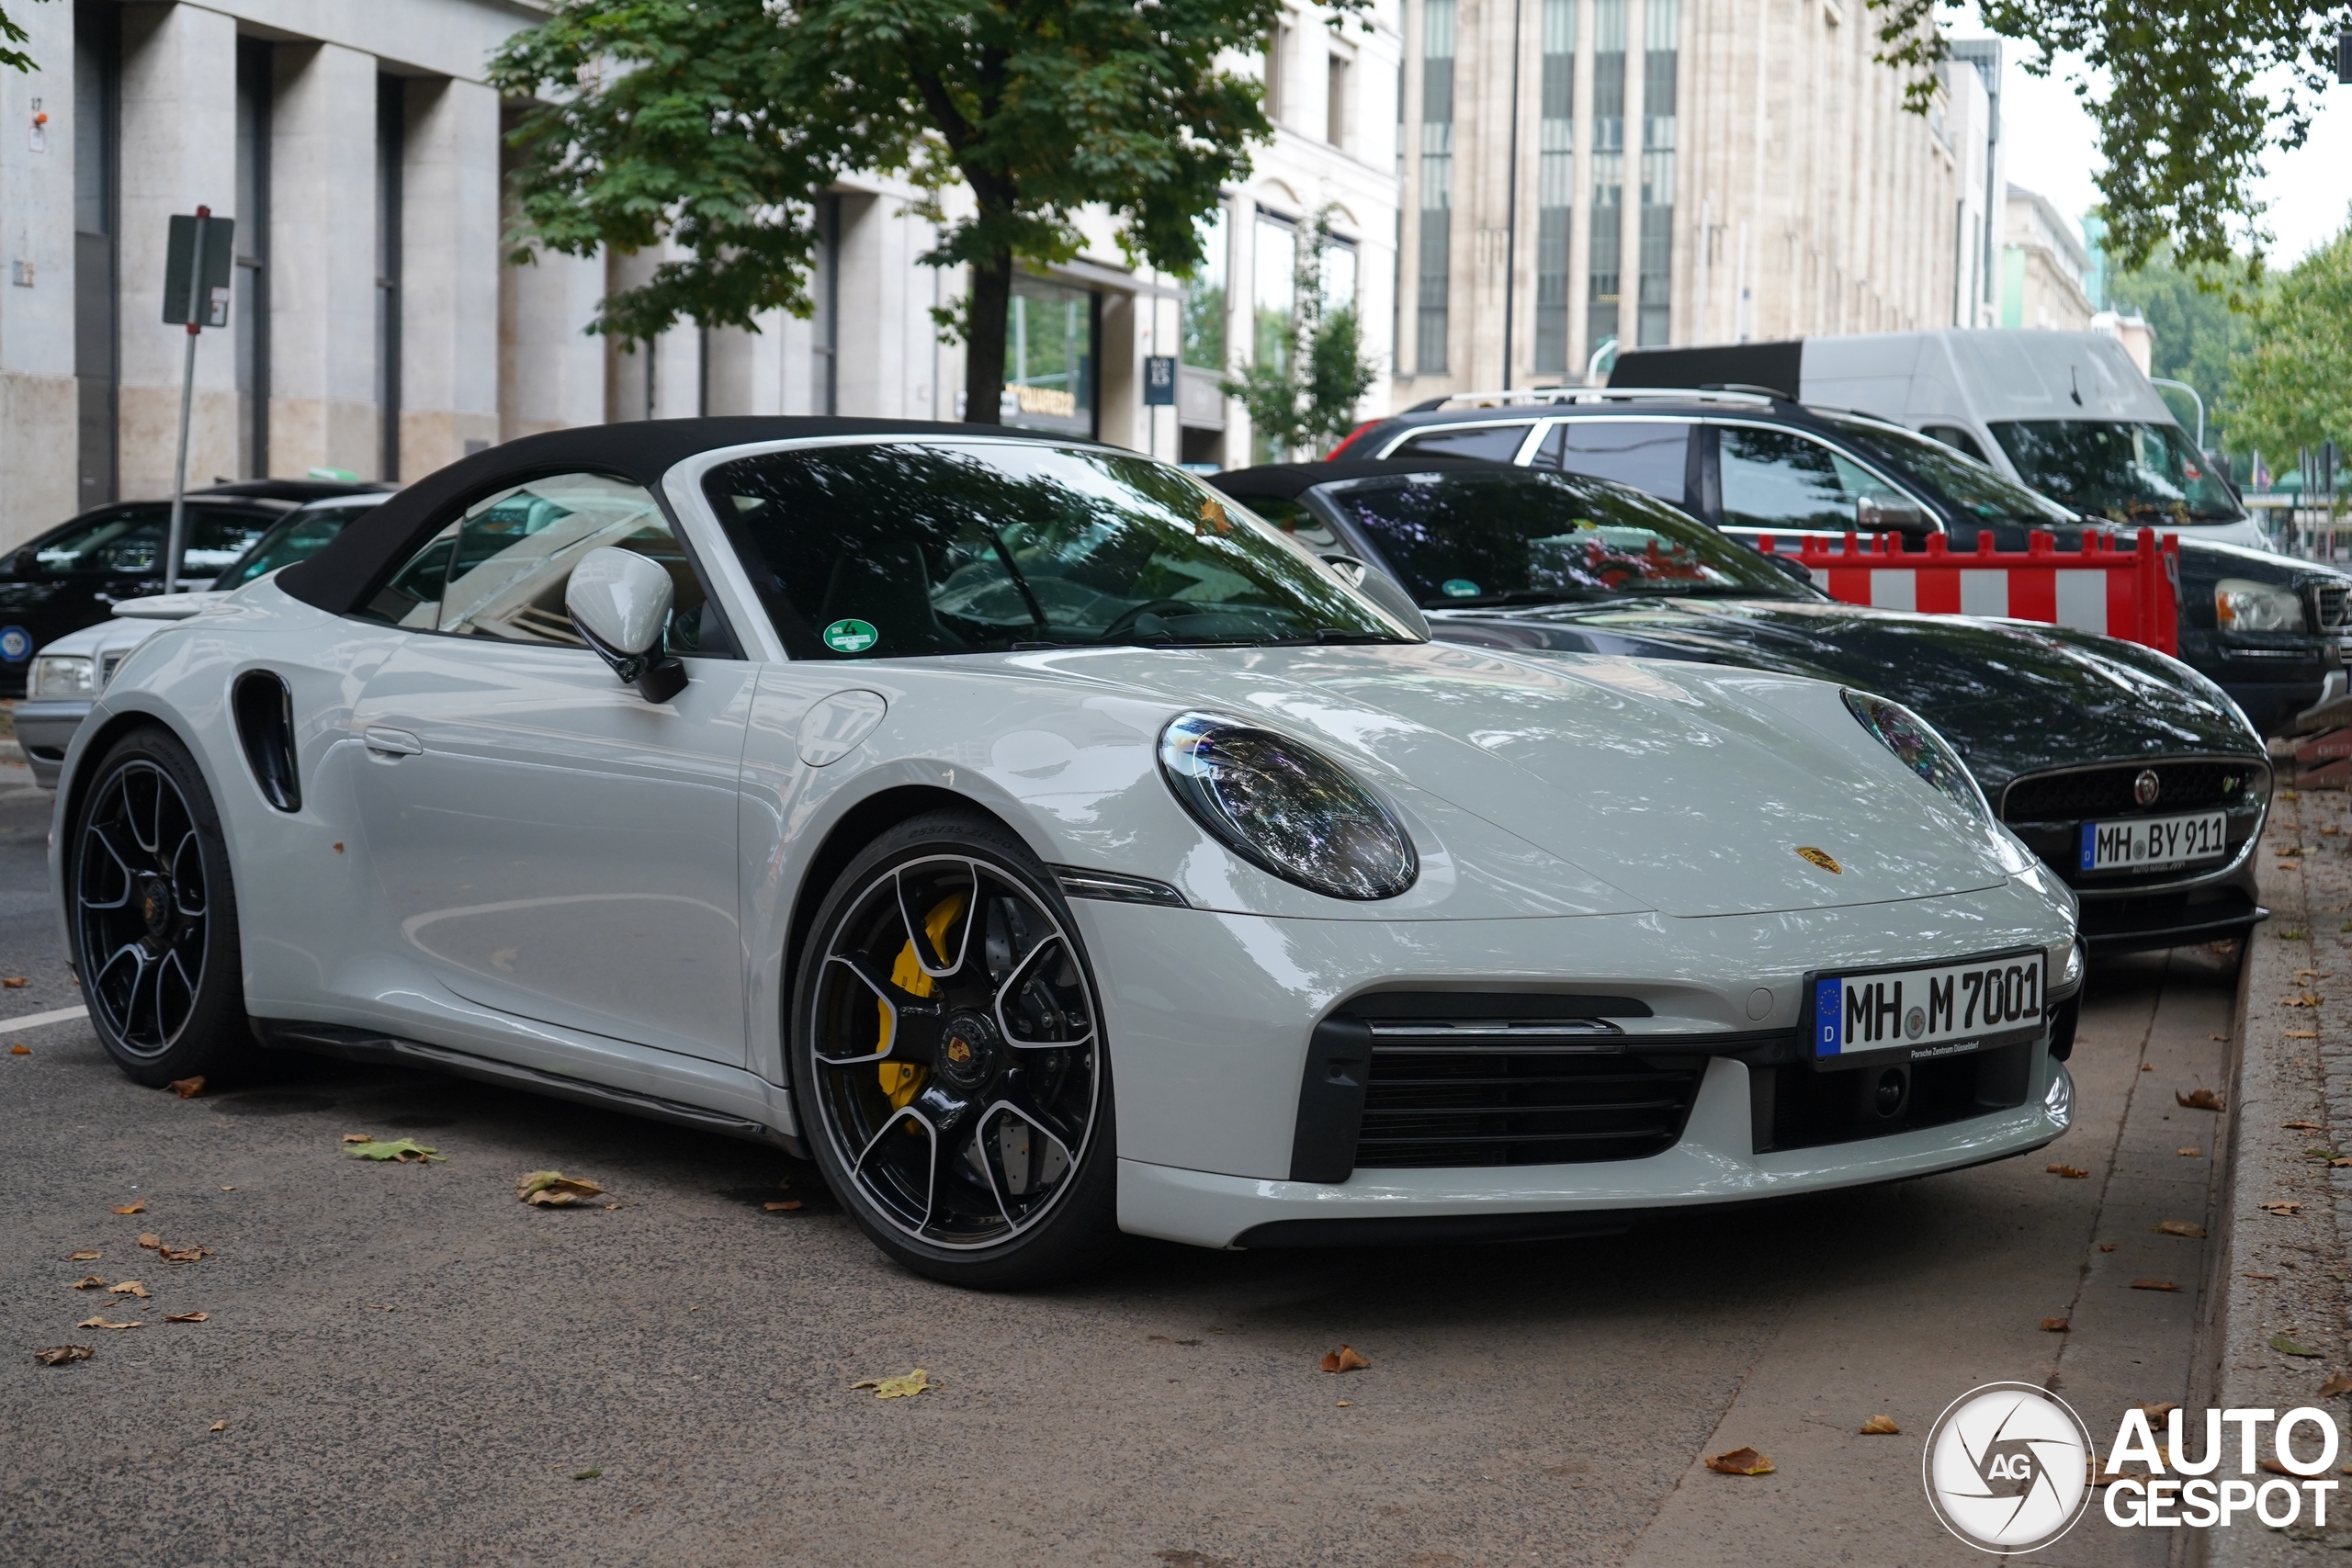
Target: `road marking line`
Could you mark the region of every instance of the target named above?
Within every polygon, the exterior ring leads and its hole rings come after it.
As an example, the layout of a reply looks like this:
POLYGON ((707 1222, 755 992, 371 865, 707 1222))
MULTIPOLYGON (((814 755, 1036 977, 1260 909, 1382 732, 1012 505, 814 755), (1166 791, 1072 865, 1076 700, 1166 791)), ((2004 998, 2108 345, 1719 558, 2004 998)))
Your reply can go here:
POLYGON ((87 1017, 86 1006, 77 1005, 73 1007, 42 1012, 12 1019, 0 1020, 0 1033, 6 1033, 87 1017))

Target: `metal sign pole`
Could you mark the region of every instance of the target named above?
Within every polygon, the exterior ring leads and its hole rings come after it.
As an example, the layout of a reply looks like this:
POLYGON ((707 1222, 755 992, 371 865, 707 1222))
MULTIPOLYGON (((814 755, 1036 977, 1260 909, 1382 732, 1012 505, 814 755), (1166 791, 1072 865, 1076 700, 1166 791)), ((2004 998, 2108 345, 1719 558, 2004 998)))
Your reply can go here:
POLYGON ((204 313, 201 305, 204 276, 205 237, 211 215, 208 206, 198 206, 195 217, 194 264, 188 267, 188 291, 185 301, 186 340, 173 497, 165 560, 164 592, 177 593, 185 543, 185 488, 196 349, 204 313))

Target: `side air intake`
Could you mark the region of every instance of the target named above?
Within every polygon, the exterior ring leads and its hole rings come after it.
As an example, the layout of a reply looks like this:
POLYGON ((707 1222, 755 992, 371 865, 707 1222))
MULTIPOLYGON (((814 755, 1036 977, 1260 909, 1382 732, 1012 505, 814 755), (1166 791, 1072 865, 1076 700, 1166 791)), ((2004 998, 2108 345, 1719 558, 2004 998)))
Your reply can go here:
POLYGON ((292 813, 301 809, 300 786, 294 743, 291 693, 282 677, 272 671, 256 670, 238 677, 232 688, 232 704, 234 721, 249 767, 264 797, 277 810, 292 813))

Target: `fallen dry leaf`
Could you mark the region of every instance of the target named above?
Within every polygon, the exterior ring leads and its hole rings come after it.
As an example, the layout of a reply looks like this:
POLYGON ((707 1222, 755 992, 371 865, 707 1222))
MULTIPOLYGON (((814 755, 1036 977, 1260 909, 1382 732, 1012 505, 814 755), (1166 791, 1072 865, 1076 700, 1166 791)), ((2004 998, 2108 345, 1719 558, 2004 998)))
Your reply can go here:
POLYGON ((2045 1168, 2047 1173, 2068 1179, 2085 1179, 2090 1173, 2085 1168, 2064 1164, 2052 1164, 2045 1168))
POLYGON ((2281 1122, 2281 1128, 2289 1130, 2296 1130, 2315 1131, 2324 1130, 2319 1123, 2306 1120, 2299 1120, 2281 1122))
POLYGON ((784 1201, 770 1201, 763 1203, 763 1209, 768 1212, 789 1212, 800 1210, 804 1205, 800 1200, 786 1200, 784 1201))
POLYGON ((2275 1282, 2278 1278, 2277 1274, 2245 1271, 2243 1277, 2249 1279, 2275 1282))
POLYGON ((107 1282, 101 1277, 95 1275, 89 1275, 73 1283, 70 1288, 80 1290, 105 1287, 107 1282))
POLYGON ((223 1185, 219 1190, 224 1192, 235 1191, 237 1190, 234 1186, 223 1185))
POLYGON ((145 1210, 147 1202, 142 1199, 123 1206, 117 1207, 112 1211, 119 1215, 129 1215, 140 1213, 145 1210))
POLYGON ((2281 1217, 2291 1217, 2299 1215, 2301 1204, 2294 1201, 2273 1201, 2263 1202, 2257 1205, 2261 1210, 2281 1217))
POLYGON ((69 1255, 68 1261, 82 1261, 97 1260, 102 1258, 102 1252, 96 1250, 86 1250, 69 1255))
POLYGON ((2177 1154, 2183 1157, 2201 1157, 2201 1149, 2191 1146, 2185 1146, 2177 1149, 2177 1154))
POLYGON ((2285 1038, 2301 1040, 2314 1040, 2318 1038, 2317 1032, 2310 1031, 2290 1031, 2285 1032, 2285 1038))
POLYGON ((2108 1243, 2099 1245, 2099 1250, 2103 1253, 2110 1253, 2116 1249, 2117 1244, 2108 1243))
POLYGON ((10 1054, 24 1055, 28 1055, 33 1054, 32 1048, 20 1043, 15 1043, 10 1048, 10 1054))
POLYGON ((854 1389, 873 1389, 877 1399, 910 1397, 930 1390, 934 1386, 928 1382, 928 1374, 924 1369, 918 1368, 900 1377, 866 1380, 851 1385, 854 1389))
POLYGON ((573 1206, 587 1199, 604 1196, 605 1190, 590 1179, 567 1178, 558 1171, 542 1170, 526 1173, 516 1179, 515 1191, 517 1199, 531 1206, 573 1206))
POLYGON ((1869 1418, 1859 1429, 1860 1435, 1900 1435, 1900 1428, 1890 1415, 1880 1414, 1869 1418))
POLYGON ((1352 1407, 1352 1401, 1340 1401, 1335 1404, 1335 1408, 1346 1408, 1352 1407))
POLYGON ((149 1299, 150 1293, 141 1282, 135 1280, 126 1280, 109 1287, 109 1294, 128 1294, 142 1299, 149 1299))
POLYGON ((352 1145, 345 1151, 354 1156, 374 1161, 404 1163, 446 1163, 446 1156, 439 1156, 436 1149, 425 1146, 410 1138, 384 1141, 365 1141, 353 1144, 347 1136, 345 1141, 352 1145))
POLYGON ((138 1244, 141 1248, 155 1249, 162 1246, 160 1236, 152 1233, 143 1233, 137 1239, 138 1244))
POLYGON ((1344 1343, 1339 1350, 1326 1355, 1319 1363, 1322 1371, 1332 1374, 1368 1368, 1372 1363, 1344 1343))
POLYGON ((2203 1226, 2188 1222, 2174 1220, 2163 1220, 2151 1228, 2154 1233, 2202 1240, 2207 1234, 2203 1226))
POLYGON ((2302 1358, 2317 1358, 2324 1355, 2324 1351, 2305 1346, 2282 1331, 2272 1335, 2267 1342, 2272 1348, 2287 1355, 2302 1358))
POLYGON ((1706 1458, 1704 1463, 1709 1470, 1723 1473, 1752 1476, 1773 1473, 1776 1468, 1771 1461, 1751 1447, 1745 1447, 1722 1454, 1706 1458))
POLYGON ((2286 1475, 2298 1473, 2289 1470, 2281 1461, 2273 1457, 2261 1460, 2258 1468, 2265 1472, 2277 1474, 2286 1475))
POLYGON ((2180 1107, 2216 1111, 2223 1111, 2224 1105, 2222 1100, 2212 1089, 2200 1088, 2185 1096, 2176 1091, 2176 1101, 2180 1107))
POLYGON ((166 1086, 178 1097, 184 1100, 195 1098, 204 1091, 207 1080, 203 1076, 198 1075, 187 1078, 173 1081, 166 1086))
POLYGON ((31 1353, 34 1359, 45 1365, 54 1366, 91 1359, 95 1353, 91 1347, 75 1345, 62 1345, 35 1350, 31 1353))
POLYGON ((2132 1407, 2147 1416, 2151 1423, 2160 1423, 2175 1410, 2181 1408, 2178 1402, 2166 1401, 2143 1404, 2132 1407))
POLYGON ((0 978, 0 987, 10 988, 23 988, 28 985, 28 976, 6 976, 0 978))
POLYGON ((192 1262, 210 1254, 210 1249, 199 1247, 177 1248, 163 1247, 158 1249, 160 1257, 165 1260, 175 1262, 192 1262))
POLYGON ((214 1422, 207 1428, 208 1432, 216 1433, 225 1431, 227 1425, 226 1420, 214 1422))
POLYGON ((110 1321, 102 1316, 94 1316, 74 1325, 78 1328, 96 1328, 113 1330, 119 1330, 134 1328, 144 1325, 142 1322, 137 1321, 119 1323, 110 1321))
POLYGON ((2173 1281, 2150 1278, 2140 1278, 2132 1280, 2130 1289, 2163 1292, 2177 1292, 2181 1288, 2173 1281))
POLYGON ((2352 1393, 2352 1375, 2340 1371, 2331 1374, 2317 1392, 2317 1397, 2331 1397, 2352 1393))
POLYGON ((367 1133, 345 1133, 340 1140, 345 1144, 368 1144, 375 1141, 374 1135, 367 1133))
POLYGON ((2041 1326, 2042 1331, 2055 1333, 2064 1333, 2070 1330, 2070 1318, 2064 1316, 2050 1316, 2041 1320, 2041 1326))
POLYGON ((185 1313, 166 1315, 163 1321, 168 1323, 203 1323, 209 1321, 209 1314, 201 1311, 194 1311, 185 1313))

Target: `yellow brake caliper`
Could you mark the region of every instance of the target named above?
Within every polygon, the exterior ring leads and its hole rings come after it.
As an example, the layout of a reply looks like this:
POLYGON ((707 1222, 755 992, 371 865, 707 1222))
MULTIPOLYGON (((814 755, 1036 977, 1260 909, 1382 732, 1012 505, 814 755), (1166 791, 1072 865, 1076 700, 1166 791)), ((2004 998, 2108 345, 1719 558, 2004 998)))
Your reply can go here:
MULTIPOLYGON (((920 1064, 883 1061, 877 1067, 879 1081, 894 1110, 904 1109, 919 1091, 927 1075, 927 1068, 920 1064)), ((944 948, 944 936, 965 906, 965 895, 956 892, 935 905, 924 919, 925 935, 943 966, 950 961, 944 948)), ((896 959, 890 979, 895 987, 919 997, 930 997, 935 984, 920 964, 911 938, 896 959)), ((882 1054, 887 1056, 894 1043, 893 1020, 889 1005, 876 998, 882 1054)))

